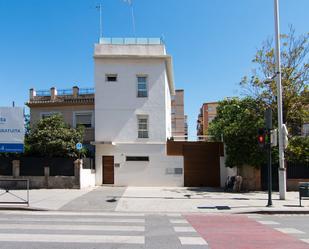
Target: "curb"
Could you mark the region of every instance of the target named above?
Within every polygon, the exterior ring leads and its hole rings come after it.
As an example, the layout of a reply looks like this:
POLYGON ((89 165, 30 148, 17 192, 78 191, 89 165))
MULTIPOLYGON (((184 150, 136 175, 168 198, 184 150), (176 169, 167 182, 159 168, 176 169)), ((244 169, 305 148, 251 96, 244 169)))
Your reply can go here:
POLYGON ((279 214, 309 214, 309 210, 261 210, 259 211, 248 211, 238 213, 240 214, 266 214, 270 215, 279 214))
POLYGON ((28 207, 12 206, 0 206, 0 211, 51 211, 47 209, 38 208, 28 207))

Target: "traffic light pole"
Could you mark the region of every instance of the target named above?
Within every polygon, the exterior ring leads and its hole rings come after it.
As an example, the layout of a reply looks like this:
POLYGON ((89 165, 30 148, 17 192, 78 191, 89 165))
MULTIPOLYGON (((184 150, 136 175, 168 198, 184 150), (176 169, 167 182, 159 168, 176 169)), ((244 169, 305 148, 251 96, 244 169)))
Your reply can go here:
POLYGON ((268 176, 268 202, 267 207, 271 207, 272 205, 272 169, 271 150, 271 140, 272 120, 272 110, 273 109, 269 108, 265 111, 264 118, 265 118, 266 136, 266 150, 267 156, 268 176))
POLYGON ((272 205, 272 169, 271 152, 271 137, 270 139, 271 130, 269 129, 267 129, 267 145, 266 143, 267 149, 267 155, 268 173, 268 202, 267 207, 271 207, 272 205))

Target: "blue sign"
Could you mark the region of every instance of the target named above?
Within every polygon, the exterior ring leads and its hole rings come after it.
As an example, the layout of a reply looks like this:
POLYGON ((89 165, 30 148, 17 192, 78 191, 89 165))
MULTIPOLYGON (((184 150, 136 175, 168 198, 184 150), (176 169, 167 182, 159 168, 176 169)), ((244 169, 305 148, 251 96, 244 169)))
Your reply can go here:
POLYGON ((24 150, 24 123, 23 108, 17 107, 0 107, 0 152, 13 153, 22 153, 24 150))
POLYGON ((11 152, 22 153, 24 152, 24 144, 15 144, 11 143, 13 144, 6 143, 8 144, 0 143, 0 152, 13 153, 11 152))
POLYGON ((77 143, 76 145, 76 149, 79 150, 81 150, 83 147, 82 143, 77 143))

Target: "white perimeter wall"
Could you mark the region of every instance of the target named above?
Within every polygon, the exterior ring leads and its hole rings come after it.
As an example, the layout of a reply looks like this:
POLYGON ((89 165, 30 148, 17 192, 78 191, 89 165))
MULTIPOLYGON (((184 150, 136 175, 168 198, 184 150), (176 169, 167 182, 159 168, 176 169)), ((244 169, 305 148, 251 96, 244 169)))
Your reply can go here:
POLYGON ((121 144, 117 145, 96 145, 96 185, 102 185, 102 156, 106 156, 110 155, 114 156, 114 164, 120 164, 120 167, 114 167, 114 185, 121 186, 183 186, 184 182, 183 174, 179 175, 172 174, 168 174, 168 169, 175 168, 183 168, 183 156, 166 156, 166 145, 164 144, 153 145, 147 144, 121 144), (149 156, 150 162, 126 162, 126 156, 149 156))
POLYGON ((83 169, 81 166, 80 171, 80 186, 81 190, 83 188, 94 187, 95 185, 95 172, 90 169, 83 169))

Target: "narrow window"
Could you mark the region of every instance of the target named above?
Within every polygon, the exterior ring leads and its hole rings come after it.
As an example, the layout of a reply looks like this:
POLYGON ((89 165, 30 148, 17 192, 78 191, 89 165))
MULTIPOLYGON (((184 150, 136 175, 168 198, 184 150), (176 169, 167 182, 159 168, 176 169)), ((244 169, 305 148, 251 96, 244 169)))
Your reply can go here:
POLYGON ((117 74, 106 74, 106 81, 109 82, 116 82, 117 80, 117 74))
POLYGON ((126 161, 149 161, 149 157, 147 156, 126 156, 126 161))
POLYGON ((146 97, 148 96, 147 81, 147 77, 145 76, 138 76, 137 79, 137 97, 146 97))
POLYGON ((148 116, 144 115, 139 115, 138 118, 138 138, 149 138, 148 125, 148 116))
POLYGON ((49 118, 55 115, 61 115, 61 113, 59 112, 43 112, 45 113, 41 113, 41 117, 42 119, 49 118))

